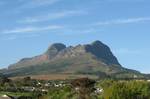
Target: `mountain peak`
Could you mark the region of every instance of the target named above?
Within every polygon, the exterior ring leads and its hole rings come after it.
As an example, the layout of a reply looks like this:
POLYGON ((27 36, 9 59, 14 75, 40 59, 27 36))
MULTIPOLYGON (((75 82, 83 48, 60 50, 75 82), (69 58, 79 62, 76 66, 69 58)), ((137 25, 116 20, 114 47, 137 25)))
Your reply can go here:
POLYGON ((57 49, 59 51, 67 47, 65 46, 67 45, 65 45, 61 43, 55 43, 51 45, 50 46, 48 49, 49 50, 53 48, 57 49))
POLYGON ((95 41, 90 44, 94 47, 96 47, 100 48, 101 46, 101 48, 110 49, 107 45, 102 42, 98 40, 95 41))
POLYGON ((93 42, 92 41, 92 45, 103 44, 101 41, 97 40, 93 42))
POLYGON ((104 62, 104 63, 113 65, 114 64, 119 65, 117 66, 121 66, 118 61, 116 57, 114 56, 109 47, 100 41, 96 40, 98 41, 95 41, 89 45, 86 46, 87 53, 88 52, 89 52, 96 56, 96 57, 104 62))
POLYGON ((46 56, 47 55, 49 59, 53 58, 58 52, 66 48, 66 45, 65 45, 61 43, 55 43, 51 45, 46 52, 46 56))

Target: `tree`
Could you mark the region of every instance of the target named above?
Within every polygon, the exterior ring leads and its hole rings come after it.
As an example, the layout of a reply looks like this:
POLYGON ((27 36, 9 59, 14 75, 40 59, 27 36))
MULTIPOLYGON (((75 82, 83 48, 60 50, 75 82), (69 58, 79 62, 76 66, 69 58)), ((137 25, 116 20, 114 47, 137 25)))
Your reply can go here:
POLYGON ((76 79, 71 82, 71 84, 77 92, 79 95, 79 99, 91 99, 91 94, 94 90, 95 81, 87 78, 78 78, 80 79, 76 79))

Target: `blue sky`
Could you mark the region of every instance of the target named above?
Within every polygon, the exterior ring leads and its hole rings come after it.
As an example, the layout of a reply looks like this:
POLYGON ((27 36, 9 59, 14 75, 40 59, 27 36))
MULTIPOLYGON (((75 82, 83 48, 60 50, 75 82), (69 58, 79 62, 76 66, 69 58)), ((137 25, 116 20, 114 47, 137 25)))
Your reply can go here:
POLYGON ((61 42, 67 45, 73 45, 89 43, 95 40, 99 40, 110 46, 113 52, 123 66, 131 69, 135 69, 140 71, 144 73, 150 73, 150 45, 149 47, 150 39, 150 15, 149 11, 150 7, 150 0, 88 0, 0 0, 0 46, 0 68, 6 67, 10 64, 14 63, 20 59, 26 57, 31 57, 43 53, 47 48, 51 44, 57 42, 61 42))

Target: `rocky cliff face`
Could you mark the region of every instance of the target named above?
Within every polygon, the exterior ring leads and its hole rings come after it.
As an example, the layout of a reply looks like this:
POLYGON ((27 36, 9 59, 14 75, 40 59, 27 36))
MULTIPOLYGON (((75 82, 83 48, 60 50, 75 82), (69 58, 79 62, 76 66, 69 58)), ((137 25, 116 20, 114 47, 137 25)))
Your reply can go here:
POLYGON ((25 75, 23 74, 32 74, 55 73, 87 73, 94 74, 100 72, 102 72, 108 74, 115 73, 119 73, 127 70, 121 66, 117 59, 113 54, 108 46, 99 41, 94 41, 93 43, 89 44, 73 46, 66 47, 64 44, 58 43, 52 44, 44 54, 30 58, 25 58, 14 64, 9 66, 5 73, 13 75, 12 74, 18 75, 19 74, 25 75))
POLYGON ((104 63, 112 65, 113 64, 120 65, 117 59, 113 54, 108 46, 99 41, 97 41, 93 42, 93 43, 89 45, 85 45, 85 47, 86 51, 94 55, 99 59, 103 61, 104 63))

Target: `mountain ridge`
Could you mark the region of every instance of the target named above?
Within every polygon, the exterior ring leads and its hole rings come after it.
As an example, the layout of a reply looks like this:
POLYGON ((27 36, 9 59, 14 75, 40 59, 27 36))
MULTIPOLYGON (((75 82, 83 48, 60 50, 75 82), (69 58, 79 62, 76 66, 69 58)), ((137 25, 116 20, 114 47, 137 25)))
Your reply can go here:
POLYGON ((7 70, 2 72, 3 74, 12 76, 27 75, 46 74, 57 73, 78 74, 93 74, 95 75, 100 74, 104 74, 109 75, 116 74, 128 76, 130 73, 130 77, 134 77, 132 76, 137 75, 141 76, 139 72, 132 70, 127 69, 121 66, 121 65, 118 60, 111 51, 111 49, 105 44, 100 41, 96 40, 98 41, 95 41, 90 44, 84 44, 82 45, 80 44, 76 46, 71 46, 67 47, 67 46, 61 43, 55 43, 50 46, 47 51, 40 55, 34 57, 28 58, 24 58, 22 59, 18 62, 9 66, 7 70))

